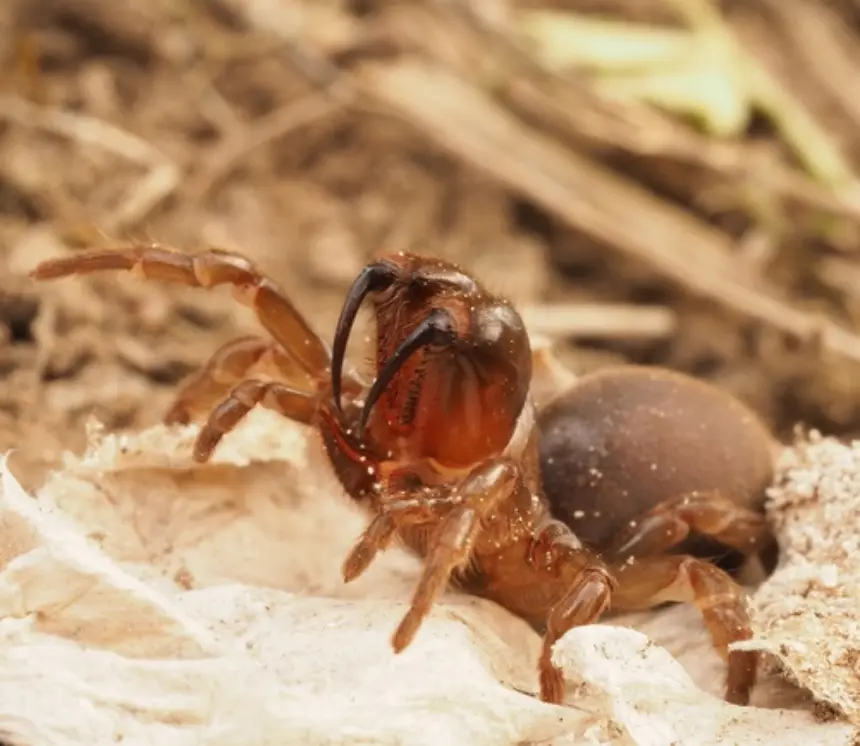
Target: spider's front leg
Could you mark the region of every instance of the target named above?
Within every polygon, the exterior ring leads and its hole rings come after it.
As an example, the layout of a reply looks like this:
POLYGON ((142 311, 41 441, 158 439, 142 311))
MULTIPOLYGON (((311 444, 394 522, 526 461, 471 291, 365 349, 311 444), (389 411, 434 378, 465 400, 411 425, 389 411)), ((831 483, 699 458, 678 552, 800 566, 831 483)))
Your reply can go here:
MULTIPOLYGON (((457 484, 395 493, 384 498, 376 516, 362 535, 346 559, 343 570, 346 581, 354 579, 368 567, 379 550, 386 548, 396 534, 402 536, 425 556, 424 569, 409 610, 395 631, 392 642, 395 651, 401 651, 410 643, 422 622, 454 573, 469 561, 478 543, 485 544, 488 556, 502 557, 489 549, 501 546, 495 534, 510 536, 512 525, 527 517, 513 507, 515 496, 522 487, 520 466, 510 460, 488 460, 475 468, 466 479, 457 484), (499 525, 489 526, 485 520, 494 513, 499 525)), ((513 546, 512 577, 490 577, 490 590, 484 594, 516 612, 517 601, 533 602, 546 609, 546 599, 552 599, 545 621, 546 628, 539 668, 542 700, 560 704, 563 694, 563 672, 551 662, 552 647, 569 629, 596 621, 608 606, 615 583, 605 566, 592 554, 584 549, 568 527, 557 521, 547 520, 528 541, 527 587, 512 585, 521 560, 518 545, 513 546)), ((528 617, 534 608, 520 610, 528 617)))
POLYGON ((41 262, 29 275, 35 279, 45 280, 104 271, 128 271, 140 277, 163 282, 171 282, 193 287, 210 288, 222 285, 233 286, 236 299, 253 309, 261 324, 278 344, 305 371, 314 378, 323 378, 330 365, 330 352, 281 289, 249 260, 237 253, 216 249, 191 254, 154 244, 85 252, 41 262))
POLYGON ((519 467, 508 459, 488 459, 474 468, 465 479, 453 485, 419 488, 381 496, 377 514, 352 549, 344 563, 343 572, 346 582, 356 578, 368 567, 379 550, 386 547, 397 533, 424 556, 424 568, 409 609, 393 635, 392 644, 397 653, 409 645, 434 603, 445 589, 452 574, 468 562, 482 528, 482 522, 512 496, 519 486, 521 477, 519 467))
MULTIPOLYGON (((192 255, 153 244, 113 250, 85 252, 43 262, 30 273, 38 281, 111 270, 126 270, 144 278, 196 287, 232 286, 237 299, 254 310, 259 321, 273 338, 245 337, 230 341, 217 350, 207 363, 183 385, 165 419, 169 423, 186 423, 206 409, 211 411, 194 447, 194 460, 206 462, 223 435, 232 430, 251 408, 259 403, 303 424, 311 422, 323 397, 330 392, 331 353, 326 346, 280 288, 242 255, 214 249, 192 255)), ((348 375, 344 381, 344 389, 354 394, 361 387, 348 375)))

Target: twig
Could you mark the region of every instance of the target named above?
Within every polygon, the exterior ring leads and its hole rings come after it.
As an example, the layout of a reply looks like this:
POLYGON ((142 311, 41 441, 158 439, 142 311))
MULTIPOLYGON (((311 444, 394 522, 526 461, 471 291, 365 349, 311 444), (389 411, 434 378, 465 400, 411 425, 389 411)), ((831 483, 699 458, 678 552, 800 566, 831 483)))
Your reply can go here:
POLYGON ((591 99, 581 96, 570 86, 543 84, 531 79, 512 80, 503 92, 505 102, 530 122, 551 134, 583 144, 591 150, 619 150, 650 158, 667 158, 704 169, 725 178, 733 179, 767 191, 786 200, 791 204, 828 213, 834 216, 860 221, 860 201, 849 189, 834 193, 814 182, 803 173, 790 168, 768 153, 758 152, 743 143, 722 141, 707 137, 673 122, 661 113, 644 108, 620 105, 615 113, 599 112, 591 99))
POLYGON ((855 261, 846 259, 842 257, 823 257, 820 261, 817 274, 821 280, 840 292, 851 298, 855 303, 860 301, 860 268, 855 261))
POLYGON ((0 119, 6 119, 22 126, 41 129, 67 138, 80 144, 100 148, 147 168, 147 172, 125 196, 117 210, 99 222, 105 231, 112 232, 126 228, 140 221, 163 200, 175 190, 179 182, 179 169, 170 159, 145 140, 116 126, 94 117, 48 107, 37 106, 14 95, 2 95, 0 99, 0 119))
MULTIPOLYGON (((531 129, 485 95, 450 74, 414 63, 382 64, 367 63, 358 67, 351 83, 369 95, 372 102, 396 115, 451 153, 557 216, 561 221, 638 260, 696 294, 722 304, 737 313, 756 319, 803 341, 820 338, 822 348, 860 363, 860 337, 827 320, 811 316, 742 282, 733 275, 732 245, 726 236, 581 155, 563 147, 531 129)), ((259 25, 247 10, 243 15, 250 25, 259 25)), ((289 41, 289 34, 279 29, 273 32, 289 41)))
POLYGON ((744 282, 733 269, 732 245, 725 235, 587 158, 535 133, 490 99, 454 76, 414 62, 389 65, 365 64, 358 79, 367 92, 448 151, 604 245, 612 246, 698 295, 712 299, 738 313, 763 322, 795 338, 806 340, 821 335, 822 348, 860 362, 860 337, 825 319, 816 318, 744 282))
POLYGON ((521 308, 521 313, 530 333, 538 334, 553 338, 644 339, 658 339, 672 336, 677 326, 677 316, 668 308, 658 307, 647 307, 629 304, 573 303, 556 303, 521 308))
MULTIPOLYGON (((721 39, 732 57, 726 62, 731 65, 735 57, 738 81, 742 81, 750 105, 765 113, 782 135, 783 139, 810 173, 817 179, 833 189, 856 187, 856 178, 849 163, 843 156, 837 144, 798 100, 772 75, 770 71, 739 42, 712 0, 671 0, 671 4, 686 18, 691 27, 704 31, 721 39)), ((797 24, 798 19, 792 16, 792 23, 797 24)))
MULTIPOLYGON (((707 137, 680 123, 659 109, 601 97, 574 75, 556 72, 536 60, 515 35, 488 22, 470 7, 459 3, 453 6, 480 36, 476 42, 496 56, 503 65, 505 79, 498 92, 502 100, 530 124, 565 141, 570 140, 591 150, 625 151, 649 158, 671 158, 762 189, 787 200, 787 208, 798 207, 821 211, 838 217, 860 222, 860 186, 855 182, 836 191, 824 187, 802 172, 763 152, 758 152, 742 143, 707 137)), ((700 24, 713 22, 713 16, 697 17, 693 6, 687 6, 683 16, 700 24)))
POLYGON ((860 80, 860 55, 856 50, 856 42, 841 19, 833 10, 820 3, 813 4, 796 0, 759 0, 769 13, 773 16, 795 48, 797 55, 809 73, 813 75, 820 86, 837 101, 856 127, 860 122, 860 101, 855 94, 860 80))
POLYGON ((750 54, 735 40, 735 35, 711 0, 671 0, 671 4, 687 20, 688 30, 669 29, 618 22, 594 21, 574 13, 543 10, 526 12, 521 23, 526 32, 536 40, 543 65, 563 70, 570 62, 584 64, 595 71, 593 86, 612 98, 653 103, 658 107, 695 117, 708 132, 724 137, 737 136, 746 127, 753 109, 767 114, 785 141, 812 176, 832 190, 856 186, 855 176, 835 141, 797 100, 750 54), (598 35, 603 43, 589 46, 580 42, 592 35, 598 35), (620 78, 612 74, 618 65, 630 72, 620 78))
POLYGON ((187 199, 192 203, 199 203, 236 165, 253 151, 302 127, 320 120, 343 107, 344 101, 321 92, 316 92, 296 101, 291 101, 249 125, 232 134, 218 146, 206 161, 202 169, 189 180, 183 190, 187 199))

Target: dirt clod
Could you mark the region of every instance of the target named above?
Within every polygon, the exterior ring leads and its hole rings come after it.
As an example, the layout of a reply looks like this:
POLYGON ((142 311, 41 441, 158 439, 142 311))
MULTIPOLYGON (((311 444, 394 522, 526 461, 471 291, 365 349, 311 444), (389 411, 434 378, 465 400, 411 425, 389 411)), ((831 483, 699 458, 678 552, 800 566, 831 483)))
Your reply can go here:
POLYGON ((787 674, 819 700, 815 713, 845 714, 855 725, 860 725, 860 639, 857 622, 860 580, 857 558, 860 547, 860 521, 856 505, 860 487, 860 442, 845 444, 812 431, 784 453, 776 484, 770 492, 768 509, 780 542, 780 565, 754 595, 756 638, 750 647, 770 652, 787 674))

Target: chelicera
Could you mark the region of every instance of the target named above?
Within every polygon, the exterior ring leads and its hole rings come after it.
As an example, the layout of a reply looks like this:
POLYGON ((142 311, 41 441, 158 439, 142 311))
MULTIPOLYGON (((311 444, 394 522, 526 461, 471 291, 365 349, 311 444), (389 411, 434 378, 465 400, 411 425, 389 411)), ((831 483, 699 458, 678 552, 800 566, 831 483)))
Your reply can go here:
POLYGON ((703 382, 658 368, 618 367, 584 376, 538 412, 530 393, 537 366, 524 324, 514 308, 453 264, 409 254, 388 255, 366 266, 349 291, 330 347, 322 341, 281 290, 241 255, 215 250, 189 255, 173 249, 150 245, 78 254, 41 263, 31 274, 39 281, 105 270, 127 270, 146 278, 200 287, 231 285, 237 298, 252 308, 270 337, 244 337, 227 343, 181 387, 165 420, 170 424, 204 420, 193 451, 196 461, 207 462, 221 439, 257 404, 317 429, 344 491, 369 510, 371 520, 343 563, 345 581, 358 577, 395 538, 424 558, 424 568, 409 609, 392 635, 394 651, 406 649, 448 583, 497 602, 530 622, 544 637, 538 666, 541 699, 556 703, 563 701, 564 678, 551 659, 553 644, 571 628, 595 622, 608 610, 644 609, 666 602, 691 602, 699 608, 717 649, 727 661, 726 699, 746 704, 756 676, 757 654, 728 648, 751 635, 743 592, 730 575, 702 557, 703 546, 719 546, 750 556, 770 541, 760 504, 773 472, 773 442, 760 421, 736 399, 703 382), (345 350, 356 315, 365 301, 372 307, 376 326, 376 364, 372 383, 345 368, 345 350))

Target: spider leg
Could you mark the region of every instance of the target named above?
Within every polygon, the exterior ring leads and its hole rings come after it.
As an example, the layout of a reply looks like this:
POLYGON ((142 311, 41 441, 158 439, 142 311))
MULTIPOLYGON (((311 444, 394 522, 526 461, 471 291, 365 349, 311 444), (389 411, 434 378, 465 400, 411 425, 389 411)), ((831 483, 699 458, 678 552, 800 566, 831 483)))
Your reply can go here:
POLYGON ((530 548, 530 560, 543 577, 531 591, 543 606, 548 605, 539 669, 541 700, 553 703, 561 703, 564 695, 564 672, 552 663, 552 650, 555 643, 572 628, 595 623, 614 600, 615 581, 609 571, 595 555, 583 547, 570 528, 558 520, 548 520, 536 533, 530 548))
POLYGON ((231 285, 238 300, 254 310, 261 324, 286 353, 310 376, 318 380, 325 380, 329 367, 331 353, 287 297, 272 280, 263 274, 247 258, 235 253, 214 249, 195 254, 189 254, 156 245, 146 245, 114 250, 99 250, 48 260, 38 265, 30 274, 38 281, 109 270, 125 270, 148 279, 206 288, 222 285, 231 285))
POLYGON ((740 506, 716 492, 700 492, 660 503, 648 511, 638 520, 618 533, 603 555, 615 559, 622 559, 662 554, 676 546, 692 532, 708 536, 731 548, 748 555, 755 554, 769 541, 771 535, 763 514, 740 506))
POLYGON ((356 542, 343 564, 342 571, 344 582, 350 582, 355 579, 367 569, 380 550, 387 548, 396 534, 400 530, 418 527, 440 519, 450 512, 453 507, 461 504, 462 498, 449 486, 424 489, 418 497, 415 492, 407 491, 397 492, 386 497, 377 514, 356 542))
POLYGON ((453 573, 467 564, 485 519, 518 488, 520 481, 519 467, 507 460, 488 460, 475 467, 465 479, 452 486, 428 487, 396 493, 385 498, 385 503, 378 508, 378 514, 362 535, 344 563, 344 575, 347 580, 355 578, 368 566, 379 549, 383 549, 397 532, 420 547, 425 559, 424 568, 409 609, 394 633, 391 644, 398 653, 409 645, 437 599, 445 589, 453 573), (426 535, 427 525, 436 525, 431 535, 426 535))
POLYGON ((244 336, 229 341, 216 350, 205 364, 182 383, 164 419, 165 424, 186 424, 208 412, 218 403, 224 399, 235 385, 247 377, 252 370, 269 369, 275 379, 304 390, 314 390, 313 382, 275 342, 258 336, 244 336))
POLYGON ((400 652, 410 644, 424 619, 429 613, 434 603, 447 586, 452 572, 465 563, 469 558, 472 546, 480 529, 481 512, 473 507, 462 505, 455 508, 440 524, 431 541, 420 580, 414 593, 410 608, 399 624, 392 637, 392 645, 396 653, 400 652))
POLYGON ((250 379, 241 382, 234 387, 226 398, 212 410, 207 421, 202 428, 195 442, 193 453, 194 460, 201 463, 207 461, 224 435, 234 429, 245 415, 258 404, 273 410, 294 421, 310 424, 315 417, 320 401, 319 394, 293 388, 281 382, 250 379))
POLYGON ((612 567, 618 587, 613 596, 613 606, 618 610, 631 611, 645 609, 670 601, 692 603, 699 609, 710 634, 715 648, 728 663, 725 699, 730 703, 748 705, 750 691, 755 682, 758 662, 758 654, 751 651, 729 651, 728 647, 733 642, 748 639, 752 636, 749 616, 744 603, 743 591, 728 574, 708 562, 684 555, 639 558, 632 562, 619 562, 612 567))

